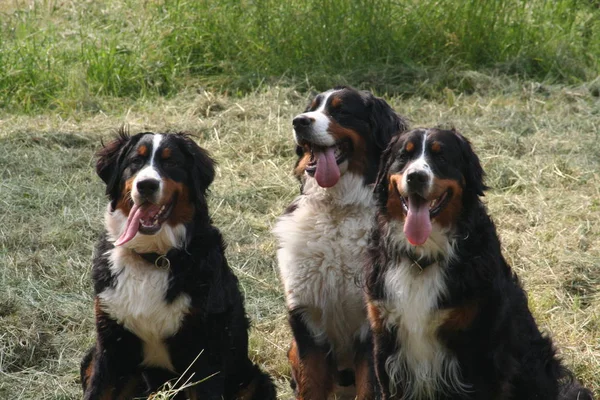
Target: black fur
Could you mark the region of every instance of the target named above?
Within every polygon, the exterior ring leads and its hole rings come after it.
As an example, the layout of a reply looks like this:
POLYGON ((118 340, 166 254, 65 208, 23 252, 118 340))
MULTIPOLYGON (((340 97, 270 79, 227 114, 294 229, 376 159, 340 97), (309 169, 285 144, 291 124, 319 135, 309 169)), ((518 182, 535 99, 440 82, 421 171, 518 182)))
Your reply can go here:
MULTIPOLYGON (((437 299, 437 310, 451 310, 475 304, 474 314, 458 324, 441 323, 437 331, 437 337, 446 349, 459 363, 462 383, 470 385, 470 390, 462 392, 438 392, 435 398, 444 400, 473 399, 554 400, 592 400, 592 394, 575 380, 557 357, 551 339, 540 332, 528 307, 527 298, 518 278, 504 259, 495 226, 480 198, 486 188, 483 182, 484 174, 478 158, 465 138, 454 131, 427 130, 442 144, 444 158, 431 156, 430 165, 436 177, 456 180, 462 188, 462 201, 460 209, 450 227, 450 235, 456 240, 455 257, 441 261, 440 267, 445 269, 446 293, 437 299)), ((394 230, 390 223, 393 217, 387 207, 389 175, 401 173, 411 156, 404 150, 408 140, 422 135, 424 131, 415 130, 394 138, 383 156, 375 190, 377 196, 378 212, 369 247, 369 265, 366 277, 367 301, 374 306, 387 297, 384 286, 385 273, 392 268, 400 268, 400 260, 411 255, 395 247, 387 238, 395 236, 402 237, 402 229, 394 230)), ((375 367, 384 399, 391 399, 388 374, 384 362, 402 346, 394 327, 382 327, 381 321, 371 315, 371 322, 374 329, 375 367)), ((406 382, 399 382, 395 390, 399 399, 402 395, 406 382)))
MULTIPOLYGON (((163 294, 165 303, 170 304, 184 294, 190 297, 191 304, 178 331, 173 335, 164 339, 174 371, 155 367, 146 367, 141 364, 144 358, 143 340, 118 322, 105 309, 99 296, 105 291, 115 287, 118 278, 110 269, 110 252, 114 247, 107 234, 103 235, 96 247, 92 274, 96 299, 96 345, 86 354, 81 365, 81 376, 85 399, 117 399, 146 396, 159 388, 168 381, 185 383, 189 377, 192 382, 201 381, 186 392, 192 392, 200 399, 236 399, 241 396, 245 399, 276 399, 275 388, 270 378, 248 359, 248 333, 249 325, 237 279, 228 265, 224 253, 225 245, 219 230, 210 223, 205 195, 214 177, 214 164, 210 157, 187 136, 182 134, 165 135, 164 140, 172 151, 170 164, 157 166, 165 176, 188 187, 194 212, 191 220, 186 223, 186 238, 183 248, 171 248, 166 255, 170 262, 168 290, 163 294), (189 371, 182 375, 189 366, 189 371)), ((122 198, 125 180, 134 176, 137 170, 134 150, 139 142, 151 143, 152 133, 146 132, 131 136, 121 132, 118 138, 100 150, 97 165, 97 173, 107 185, 107 193, 113 210, 122 198)), ((147 268, 157 268, 148 262, 147 268)))

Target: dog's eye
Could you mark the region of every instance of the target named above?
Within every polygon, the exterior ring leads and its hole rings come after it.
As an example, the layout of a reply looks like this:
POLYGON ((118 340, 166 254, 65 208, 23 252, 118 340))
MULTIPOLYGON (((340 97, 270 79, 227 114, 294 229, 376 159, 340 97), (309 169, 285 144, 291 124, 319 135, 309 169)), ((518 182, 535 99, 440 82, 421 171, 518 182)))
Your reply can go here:
POLYGON ((177 164, 178 163, 174 160, 169 158, 162 161, 163 166, 168 167, 175 167, 177 164))
POLYGON ((140 156, 136 156, 131 160, 130 164, 133 166, 139 167, 139 166, 143 165, 144 161, 144 159, 140 156))
POLYGON ((436 155, 436 157, 440 162, 445 163, 446 161, 446 160, 445 156, 441 153, 440 153, 436 155))

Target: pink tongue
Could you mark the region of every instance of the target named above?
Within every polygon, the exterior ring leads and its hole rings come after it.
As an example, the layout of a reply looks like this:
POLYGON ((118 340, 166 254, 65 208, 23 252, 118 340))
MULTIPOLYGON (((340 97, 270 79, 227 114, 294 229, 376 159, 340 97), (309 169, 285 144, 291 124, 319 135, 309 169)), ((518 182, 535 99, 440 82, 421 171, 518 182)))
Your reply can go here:
POLYGON ((340 171, 335 156, 335 147, 328 147, 322 152, 315 152, 315 156, 317 157, 317 162, 315 174, 315 178, 320 186, 326 188, 334 186, 338 181, 340 177, 340 171))
POLYGON ((160 207, 153 204, 144 206, 143 208, 139 205, 134 205, 130 211, 128 216, 127 225, 124 231, 115 243, 115 246, 120 246, 128 242, 134 238, 137 233, 139 229, 141 219, 149 220, 156 214, 160 211, 160 207))
POLYGON ((404 226, 404 232, 409 242, 413 245, 420 245, 425 243, 431 233, 432 229, 429 213, 429 206, 428 202, 420 199, 416 200, 409 198, 409 207, 404 226))

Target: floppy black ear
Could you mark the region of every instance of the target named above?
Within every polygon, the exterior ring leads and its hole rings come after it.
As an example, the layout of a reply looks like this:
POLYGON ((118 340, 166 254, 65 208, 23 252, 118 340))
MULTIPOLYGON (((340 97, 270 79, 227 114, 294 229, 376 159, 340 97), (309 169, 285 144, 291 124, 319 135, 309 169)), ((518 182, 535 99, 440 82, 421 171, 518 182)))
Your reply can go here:
POLYGON ((103 146, 96 154, 97 158, 96 169, 96 174, 106 183, 106 193, 112 201, 114 209, 114 202, 120 197, 120 187, 121 175, 123 170, 122 165, 122 160, 129 150, 139 139, 140 135, 136 135, 131 138, 125 129, 120 129, 116 138, 107 144, 103 144, 103 146))
POLYGON ((489 188, 484 183, 485 172, 484 172, 479 159, 475 153, 469 140, 455 130, 453 131, 459 139, 461 150, 461 155, 463 159, 463 165, 465 165, 463 175, 466 181, 466 190, 470 190, 479 196, 484 196, 484 191, 489 188))
POLYGON ((370 107, 370 123, 376 144, 381 151, 386 148, 391 138, 395 135, 403 132, 408 129, 407 121, 393 110, 391 106, 384 100, 375 96, 369 92, 363 92, 367 99, 367 106, 370 107))
POLYGON ((379 168, 374 187, 374 193, 379 205, 387 203, 388 187, 386 180, 389 170, 394 160, 393 154, 392 154, 402 134, 400 133, 394 136, 393 136, 388 145, 383 152, 380 159, 379 168))
POLYGON ((196 192, 196 198, 198 199, 205 196, 209 186, 213 182, 215 174, 215 161, 210 156, 207 151, 199 146, 186 134, 177 134, 182 140, 184 150, 187 155, 192 161, 192 168, 191 173, 193 186, 196 192))

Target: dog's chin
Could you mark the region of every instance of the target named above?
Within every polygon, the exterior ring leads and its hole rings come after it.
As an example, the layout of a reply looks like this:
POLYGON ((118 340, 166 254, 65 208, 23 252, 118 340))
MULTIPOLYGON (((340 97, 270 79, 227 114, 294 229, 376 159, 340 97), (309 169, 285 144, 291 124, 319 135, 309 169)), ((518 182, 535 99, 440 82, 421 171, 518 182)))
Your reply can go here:
MULTIPOLYGON (((170 250, 174 248, 180 248, 185 244, 186 228, 184 224, 179 224, 172 226, 167 222, 163 222, 158 230, 151 234, 145 233, 138 231, 134 238, 120 246, 129 249, 138 253, 152 253, 165 254, 170 250)), ((108 235, 110 241, 114 243, 121 235, 125 231, 127 224, 127 216, 119 209, 112 210, 110 203, 105 214, 105 225, 108 235)))

